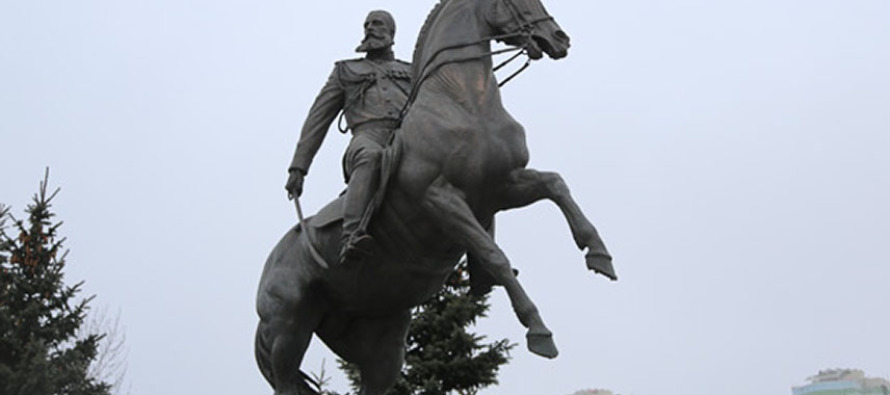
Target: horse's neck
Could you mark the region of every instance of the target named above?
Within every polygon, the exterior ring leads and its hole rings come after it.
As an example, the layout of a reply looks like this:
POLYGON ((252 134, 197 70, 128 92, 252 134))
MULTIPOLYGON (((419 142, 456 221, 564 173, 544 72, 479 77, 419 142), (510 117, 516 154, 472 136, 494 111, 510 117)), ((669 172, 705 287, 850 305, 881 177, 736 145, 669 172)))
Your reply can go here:
POLYGON ((423 66, 422 69, 428 69, 441 61, 445 57, 451 57, 455 54, 465 53, 467 49, 466 45, 477 41, 486 36, 485 32, 489 29, 480 10, 480 3, 474 0, 451 0, 444 3, 436 13, 436 17, 425 25, 419 38, 420 42, 417 47, 418 52, 414 58, 415 67, 423 66), (443 53, 444 48, 450 48, 447 53, 443 53))
POLYGON ((455 102, 465 107, 470 108, 500 103, 499 90, 492 70, 491 43, 484 38, 494 35, 484 18, 478 2, 470 0, 452 0, 445 8, 427 36, 428 40, 435 41, 435 45, 430 45, 425 48, 423 57, 425 75, 416 77, 432 80, 431 86, 422 86, 421 89, 431 89, 447 96, 455 102))
POLYGON ((448 97, 452 102, 473 112, 477 110, 500 105, 500 98, 499 89, 492 71, 492 62, 489 56, 485 58, 472 61, 448 64, 439 69, 431 78, 430 88, 438 91, 448 97))

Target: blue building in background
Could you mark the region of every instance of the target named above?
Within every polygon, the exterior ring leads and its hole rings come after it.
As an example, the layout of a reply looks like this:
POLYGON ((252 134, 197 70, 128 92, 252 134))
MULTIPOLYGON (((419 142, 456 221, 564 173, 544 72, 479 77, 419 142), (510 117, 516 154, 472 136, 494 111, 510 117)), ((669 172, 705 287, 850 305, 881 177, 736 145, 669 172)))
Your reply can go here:
POLYGON ((866 378, 862 370, 850 369, 832 369, 821 371, 816 375, 808 378, 809 384, 797 387, 792 387, 792 395, 890 395, 890 381, 880 378, 866 378))

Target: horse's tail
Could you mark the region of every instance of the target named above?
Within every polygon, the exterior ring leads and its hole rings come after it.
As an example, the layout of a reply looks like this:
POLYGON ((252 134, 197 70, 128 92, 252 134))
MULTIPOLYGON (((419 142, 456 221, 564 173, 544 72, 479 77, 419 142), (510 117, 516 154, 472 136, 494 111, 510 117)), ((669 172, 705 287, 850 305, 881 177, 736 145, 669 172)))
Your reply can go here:
POLYGON ((261 319, 256 330, 255 341, 255 355, 258 366, 263 375, 267 381, 275 389, 275 382, 271 365, 271 346, 264 333, 264 323, 261 319))

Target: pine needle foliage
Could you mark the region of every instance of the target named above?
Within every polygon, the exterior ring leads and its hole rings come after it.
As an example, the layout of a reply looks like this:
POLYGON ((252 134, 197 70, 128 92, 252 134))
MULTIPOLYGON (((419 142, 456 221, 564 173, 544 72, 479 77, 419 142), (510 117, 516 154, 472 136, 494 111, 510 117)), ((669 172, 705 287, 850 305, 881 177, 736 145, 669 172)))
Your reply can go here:
POLYGON ((63 272, 67 253, 63 246, 65 239, 57 235, 62 222, 54 222, 55 215, 50 210, 52 200, 59 191, 48 194, 46 177, 26 210, 27 220, 18 220, 10 214, 8 207, 0 207, 0 395, 109 395, 110 385, 89 376, 88 370, 97 353, 97 348, 102 338, 101 334, 76 335, 84 321, 91 297, 77 301, 76 297, 81 291, 82 282, 69 286, 65 285, 63 272))

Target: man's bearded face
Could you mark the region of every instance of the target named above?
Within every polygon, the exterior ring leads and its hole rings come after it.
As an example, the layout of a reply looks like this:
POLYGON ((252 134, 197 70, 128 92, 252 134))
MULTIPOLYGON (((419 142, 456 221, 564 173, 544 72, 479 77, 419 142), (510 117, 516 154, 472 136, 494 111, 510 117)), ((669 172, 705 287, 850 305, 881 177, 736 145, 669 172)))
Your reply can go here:
POLYGON ((365 36, 360 45, 356 48, 356 52, 367 52, 380 49, 390 48, 394 42, 394 26, 391 26, 391 20, 387 20, 386 16, 379 13, 372 13, 367 18, 364 24, 364 28, 365 36))

